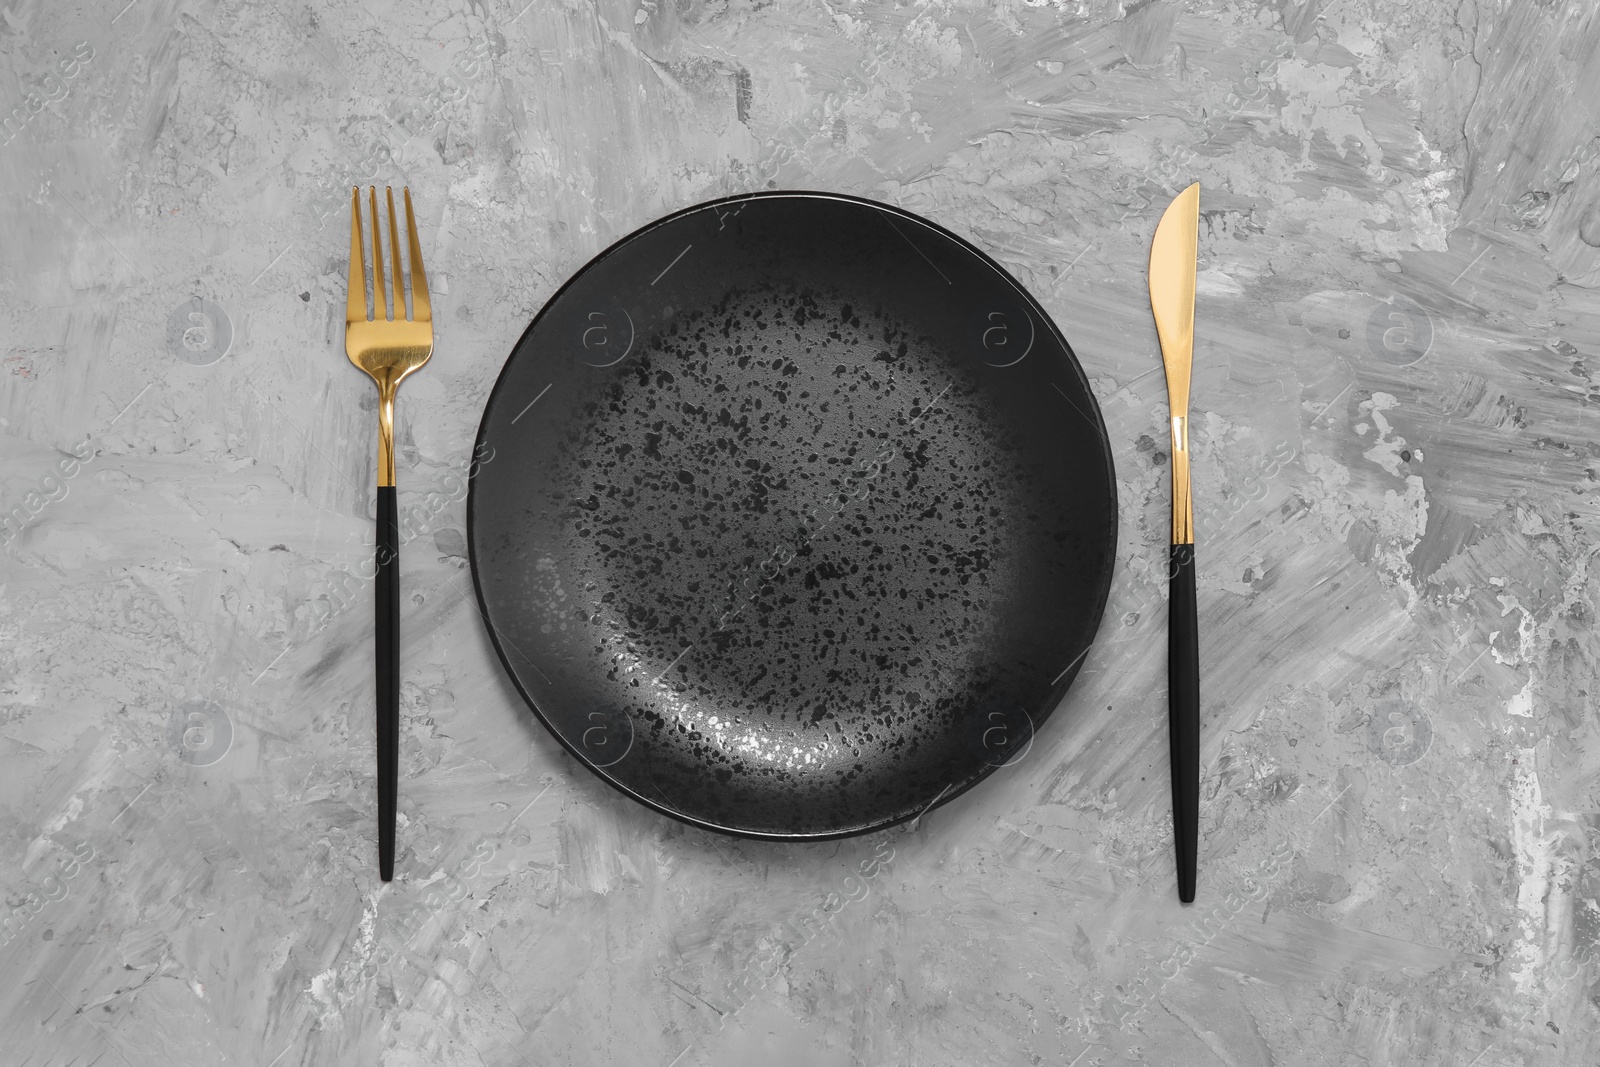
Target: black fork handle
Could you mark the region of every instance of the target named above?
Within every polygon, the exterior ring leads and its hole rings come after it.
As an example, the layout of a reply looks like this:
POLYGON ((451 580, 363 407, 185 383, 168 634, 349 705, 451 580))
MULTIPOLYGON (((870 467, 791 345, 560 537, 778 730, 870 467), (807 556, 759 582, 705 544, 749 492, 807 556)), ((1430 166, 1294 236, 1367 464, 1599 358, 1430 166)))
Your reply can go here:
POLYGON ((377 767, 380 876, 385 883, 392 880, 395 855, 399 749, 399 653, 400 649, 398 528, 396 488, 390 485, 378 487, 375 582, 376 745, 377 767))

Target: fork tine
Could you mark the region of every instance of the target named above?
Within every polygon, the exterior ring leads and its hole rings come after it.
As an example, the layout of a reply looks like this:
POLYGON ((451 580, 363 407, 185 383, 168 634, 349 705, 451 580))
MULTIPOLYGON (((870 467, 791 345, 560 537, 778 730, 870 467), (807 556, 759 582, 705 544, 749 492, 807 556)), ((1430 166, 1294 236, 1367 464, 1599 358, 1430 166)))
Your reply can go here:
POLYGON ((386 304, 385 284, 383 264, 383 255, 380 236, 381 232, 375 190, 375 186, 369 186, 369 198, 371 210, 373 265, 373 318, 377 320, 387 320, 389 316, 386 304))
POLYGON ((391 187, 386 186, 386 193, 390 241, 393 265, 393 296, 394 318, 403 321, 406 317, 406 302, 403 293, 402 254, 391 187))
POLYGON ((363 257, 363 237, 361 227, 361 209, 358 187, 352 186, 352 218, 350 257, 347 284, 347 322, 367 321, 368 317, 365 275, 363 257))
POLYGON ((407 223, 411 277, 412 320, 431 322, 431 303, 416 224, 414 218, 412 202, 408 187, 404 187, 403 194, 407 223))

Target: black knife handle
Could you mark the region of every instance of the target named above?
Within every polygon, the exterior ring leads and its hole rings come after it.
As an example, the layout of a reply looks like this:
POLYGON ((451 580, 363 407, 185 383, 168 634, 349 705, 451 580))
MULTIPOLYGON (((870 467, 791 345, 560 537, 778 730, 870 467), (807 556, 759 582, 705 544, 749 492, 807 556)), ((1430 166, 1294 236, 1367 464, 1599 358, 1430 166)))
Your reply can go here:
POLYGON ((377 488, 377 526, 375 572, 376 753, 377 763, 380 876, 384 882, 392 881, 395 852, 399 749, 399 545, 396 488, 391 485, 377 488))
POLYGON ((1193 543, 1171 545, 1169 620, 1169 718, 1172 794, 1179 893, 1181 902, 1191 903, 1195 895, 1198 833, 1200 746, 1200 711, 1196 584, 1193 543))

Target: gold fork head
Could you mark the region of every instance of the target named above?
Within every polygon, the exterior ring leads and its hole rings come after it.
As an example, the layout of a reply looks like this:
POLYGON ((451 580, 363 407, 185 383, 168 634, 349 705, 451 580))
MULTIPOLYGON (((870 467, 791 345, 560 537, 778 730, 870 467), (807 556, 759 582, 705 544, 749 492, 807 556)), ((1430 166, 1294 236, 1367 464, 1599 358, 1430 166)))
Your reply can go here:
POLYGON ((403 189, 410 268, 410 318, 407 311, 401 264, 400 244, 392 188, 385 188, 393 269, 392 301, 387 299, 376 187, 369 187, 372 229, 372 311, 368 312, 359 187, 353 187, 351 242, 347 310, 346 349, 349 360, 372 377, 381 390, 396 388, 400 381, 426 363, 432 354, 433 338, 430 301, 409 188, 403 189))
POLYGON ((375 186, 368 189, 371 212, 372 310, 368 310, 359 188, 353 186, 351 239, 347 297, 346 353, 351 362, 374 380, 380 391, 379 486, 393 485, 393 406, 395 393, 401 381, 428 361, 433 347, 431 304, 409 188, 403 189, 410 270, 410 316, 408 320, 398 231, 392 188, 385 187, 393 270, 392 303, 386 293, 382 246, 375 186))

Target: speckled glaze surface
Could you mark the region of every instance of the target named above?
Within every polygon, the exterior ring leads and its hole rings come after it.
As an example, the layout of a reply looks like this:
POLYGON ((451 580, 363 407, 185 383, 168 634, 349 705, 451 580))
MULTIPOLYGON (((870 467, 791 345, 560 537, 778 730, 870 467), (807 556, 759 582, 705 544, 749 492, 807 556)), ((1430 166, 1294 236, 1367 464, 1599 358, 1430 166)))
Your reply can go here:
POLYGON ((483 415, 468 509, 468 539, 480 605, 503 663, 531 707, 568 749, 610 783, 659 810, 708 828, 764 837, 809 838, 854 834, 893 824, 952 798, 1024 751, 1072 681, 1097 628, 1110 586, 1117 521, 1113 470, 1098 407, 1069 346, 1036 302, 998 265, 960 238, 912 214, 838 194, 781 192, 710 201, 651 223, 600 254, 550 299, 509 358, 483 415))

